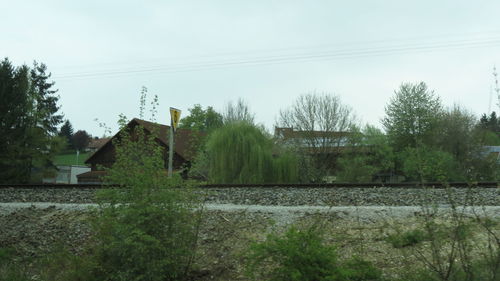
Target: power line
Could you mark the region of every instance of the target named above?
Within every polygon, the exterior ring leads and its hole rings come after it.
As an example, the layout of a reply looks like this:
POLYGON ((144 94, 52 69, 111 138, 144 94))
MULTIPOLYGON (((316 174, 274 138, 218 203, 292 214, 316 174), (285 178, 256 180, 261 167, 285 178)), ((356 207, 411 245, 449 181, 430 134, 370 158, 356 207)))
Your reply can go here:
POLYGON ((120 69, 100 71, 69 73, 54 77, 55 79, 62 80, 80 78, 113 77, 130 75, 158 73, 171 73, 186 72, 242 66, 248 66, 265 65, 326 60, 331 60, 348 59, 377 56, 382 56, 411 53, 456 49, 490 47, 500 45, 500 37, 493 37, 480 40, 471 40, 466 39, 440 42, 413 44, 405 44, 365 48, 337 50, 329 50, 321 52, 301 52, 289 54, 284 54, 231 59, 189 63, 173 64, 163 64, 155 66, 140 67, 129 69, 120 69))

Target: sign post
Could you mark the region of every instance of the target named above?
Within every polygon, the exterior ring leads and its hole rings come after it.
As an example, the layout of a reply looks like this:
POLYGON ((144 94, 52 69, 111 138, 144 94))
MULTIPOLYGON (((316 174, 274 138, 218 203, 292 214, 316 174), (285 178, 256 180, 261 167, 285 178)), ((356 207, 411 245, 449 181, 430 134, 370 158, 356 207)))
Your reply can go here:
POLYGON ((170 108, 171 124, 170 128, 169 137, 169 152, 168 173, 168 177, 172 177, 173 169, 173 162, 174 142, 174 136, 178 123, 180 119, 181 110, 171 107, 170 108))

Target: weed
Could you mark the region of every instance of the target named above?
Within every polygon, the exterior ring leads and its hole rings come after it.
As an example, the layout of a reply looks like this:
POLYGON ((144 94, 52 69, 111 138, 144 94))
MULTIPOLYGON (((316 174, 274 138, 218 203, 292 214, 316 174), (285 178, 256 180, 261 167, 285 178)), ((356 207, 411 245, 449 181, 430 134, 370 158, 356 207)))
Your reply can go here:
POLYGON ((426 235, 424 231, 417 229, 413 229, 415 230, 411 230, 400 233, 389 235, 386 240, 394 247, 396 248, 400 248, 412 246, 424 241, 427 239, 426 235))
POLYGON ((252 245, 250 249, 249 260, 247 272, 250 277, 274 281, 302 281, 313 280, 317 281, 370 280, 379 280, 381 275, 379 271, 373 267, 370 263, 359 258, 354 258, 343 263, 339 262, 337 256, 336 251, 334 246, 325 244, 323 238, 323 234, 316 226, 312 226, 304 230, 300 230, 293 226, 285 232, 283 236, 278 236, 273 234, 269 235, 266 241, 252 245))

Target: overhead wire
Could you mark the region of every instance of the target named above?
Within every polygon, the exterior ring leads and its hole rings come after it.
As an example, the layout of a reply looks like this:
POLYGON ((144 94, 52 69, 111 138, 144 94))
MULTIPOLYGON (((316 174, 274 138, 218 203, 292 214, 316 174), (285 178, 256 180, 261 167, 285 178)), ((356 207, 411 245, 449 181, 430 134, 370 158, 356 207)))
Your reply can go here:
POLYGON ((284 54, 238 58, 221 59, 215 60, 192 62, 194 63, 163 64, 151 65, 143 67, 135 67, 127 69, 96 70, 89 72, 82 72, 68 73, 55 76, 54 79, 63 80, 86 78, 107 77, 115 77, 131 75, 148 74, 161 74, 209 70, 231 67, 242 66, 254 66, 301 62, 324 60, 333 60, 358 58, 372 56, 381 56, 420 52, 437 51, 442 50, 471 48, 490 47, 500 45, 500 37, 492 37, 479 40, 464 39, 458 40, 427 43, 403 44, 389 46, 385 46, 351 49, 331 50, 312 52, 297 52, 289 54, 284 54))

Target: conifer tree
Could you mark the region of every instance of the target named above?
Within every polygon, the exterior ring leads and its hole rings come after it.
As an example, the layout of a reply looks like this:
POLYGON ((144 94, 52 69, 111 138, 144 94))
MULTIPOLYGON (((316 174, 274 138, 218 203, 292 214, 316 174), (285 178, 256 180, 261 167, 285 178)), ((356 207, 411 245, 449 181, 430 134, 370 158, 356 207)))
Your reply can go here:
POLYGON ((46 74, 46 66, 35 62, 32 69, 25 65, 16 68, 6 57, 0 64, 0 170, 0 182, 28 182, 36 174, 45 171, 47 167, 51 167, 54 153, 60 146, 60 140, 54 136, 63 116, 57 114, 59 108, 57 104, 58 99, 53 88, 54 82, 49 82, 50 74, 46 74))

